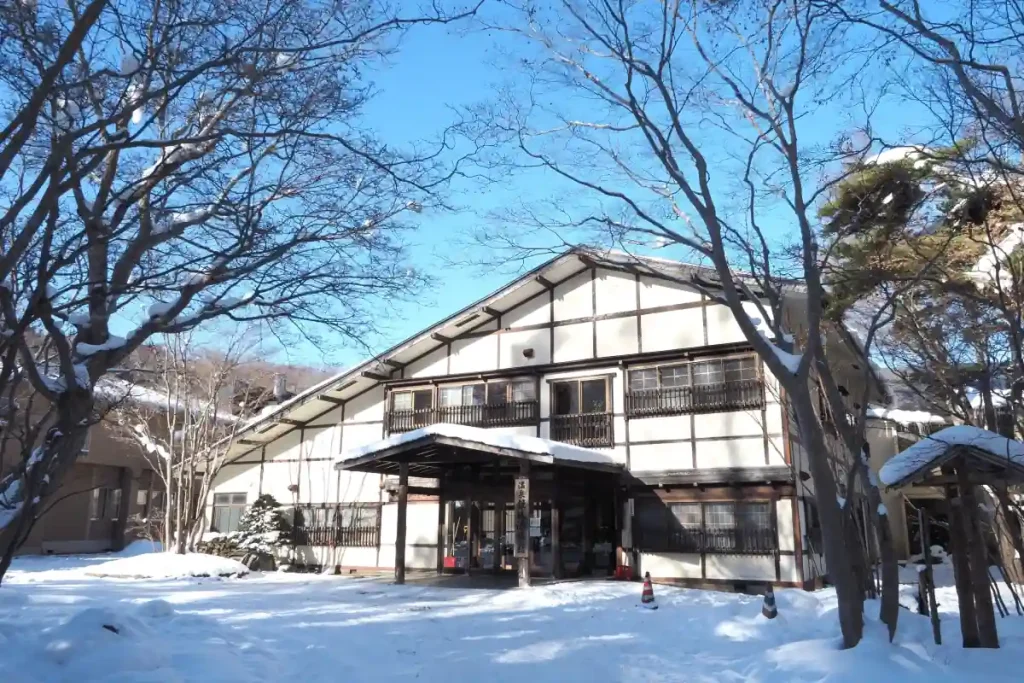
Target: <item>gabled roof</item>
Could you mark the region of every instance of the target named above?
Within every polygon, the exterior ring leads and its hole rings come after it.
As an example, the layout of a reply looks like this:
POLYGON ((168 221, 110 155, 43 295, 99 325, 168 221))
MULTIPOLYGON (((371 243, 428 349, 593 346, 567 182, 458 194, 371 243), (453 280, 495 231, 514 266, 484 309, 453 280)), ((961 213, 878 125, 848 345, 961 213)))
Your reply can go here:
MULTIPOLYGON (((527 272, 515 280, 378 355, 321 382, 243 425, 236 433, 229 455, 240 454, 271 442, 384 381, 397 378, 398 370, 464 334, 490 324, 502 314, 529 299, 595 266, 678 282, 689 281, 705 289, 715 288, 719 280, 715 269, 656 257, 640 256, 618 251, 576 247, 556 256, 527 272)), ((801 289, 800 282, 787 283, 792 288, 801 289)))
POLYGON ((998 434, 970 425, 956 425, 941 430, 922 439, 887 461, 879 471, 879 480, 890 489, 916 483, 928 483, 935 469, 955 458, 962 456, 968 458, 972 469, 983 475, 989 475, 1012 484, 1024 481, 1024 443, 1004 437, 998 434))

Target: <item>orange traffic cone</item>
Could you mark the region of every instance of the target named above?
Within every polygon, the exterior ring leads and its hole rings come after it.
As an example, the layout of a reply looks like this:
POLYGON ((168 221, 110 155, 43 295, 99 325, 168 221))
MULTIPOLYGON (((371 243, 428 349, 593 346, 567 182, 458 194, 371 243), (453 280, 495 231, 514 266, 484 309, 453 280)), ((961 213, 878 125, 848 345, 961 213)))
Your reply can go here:
POLYGON ((651 580, 649 572, 646 572, 645 575, 643 585, 641 602, 643 607, 654 610, 658 609, 658 605, 656 604, 651 580))

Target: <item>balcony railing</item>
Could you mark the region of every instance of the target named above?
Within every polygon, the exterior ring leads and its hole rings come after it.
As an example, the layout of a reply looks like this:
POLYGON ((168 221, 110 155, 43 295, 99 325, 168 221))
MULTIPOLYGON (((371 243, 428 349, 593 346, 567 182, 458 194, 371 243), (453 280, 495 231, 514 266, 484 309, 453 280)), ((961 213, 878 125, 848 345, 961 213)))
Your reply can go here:
POLYGON ((613 417, 611 413, 585 413, 587 414, 553 415, 550 419, 550 439, 585 447, 610 447, 614 445, 613 430, 613 417))
POLYGON ((539 419, 539 403, 535 400, 488 405, 475 405, 447 406, 429 409, 392 411, 387 415, 387 426, 390 433, 406 432, 436 423, 450 423, 482 427, 498 427, 536 424, 539 419))
POLYGON ((631 417, 638 417, 698 413, 720 412, 736 410, 759 409, 764 403, 764 392, 763 383, 758 378, 717 384, 662 388, 626 392, 626 413, 631 417))
POLYGON ((352 521, 345 523, 342 511, 346 506, 303 506, 295 510, 295 522, 292 528, 292 544, 299 546, 377 547, 379 543, 380 517, 380 507, 376 505, 364 505, 352 521))

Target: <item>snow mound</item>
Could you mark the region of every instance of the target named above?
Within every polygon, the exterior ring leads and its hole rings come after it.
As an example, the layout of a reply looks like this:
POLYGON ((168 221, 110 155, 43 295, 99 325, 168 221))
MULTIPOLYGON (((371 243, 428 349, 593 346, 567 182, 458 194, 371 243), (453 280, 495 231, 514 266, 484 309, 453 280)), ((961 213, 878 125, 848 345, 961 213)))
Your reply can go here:
POLYGON ((250 572, 243 564, 233 559, 198 553, 190 553, 182 555, 171 553, 148 553, 113 560, 87 569, 85 573, 90 576, 109 578, 136 579, 176 579, 194 577, 223 577, 242 576, 250 572))

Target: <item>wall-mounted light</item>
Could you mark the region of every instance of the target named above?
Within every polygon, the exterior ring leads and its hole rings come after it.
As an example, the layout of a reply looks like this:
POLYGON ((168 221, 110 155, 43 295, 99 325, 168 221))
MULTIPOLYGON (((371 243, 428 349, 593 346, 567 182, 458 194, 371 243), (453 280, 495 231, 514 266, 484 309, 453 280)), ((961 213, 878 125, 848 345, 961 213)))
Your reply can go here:
POLYGON ((530 359, 534 357, 535 353, 534 348, 526 348, 522 351, 524 358, 530 359))

